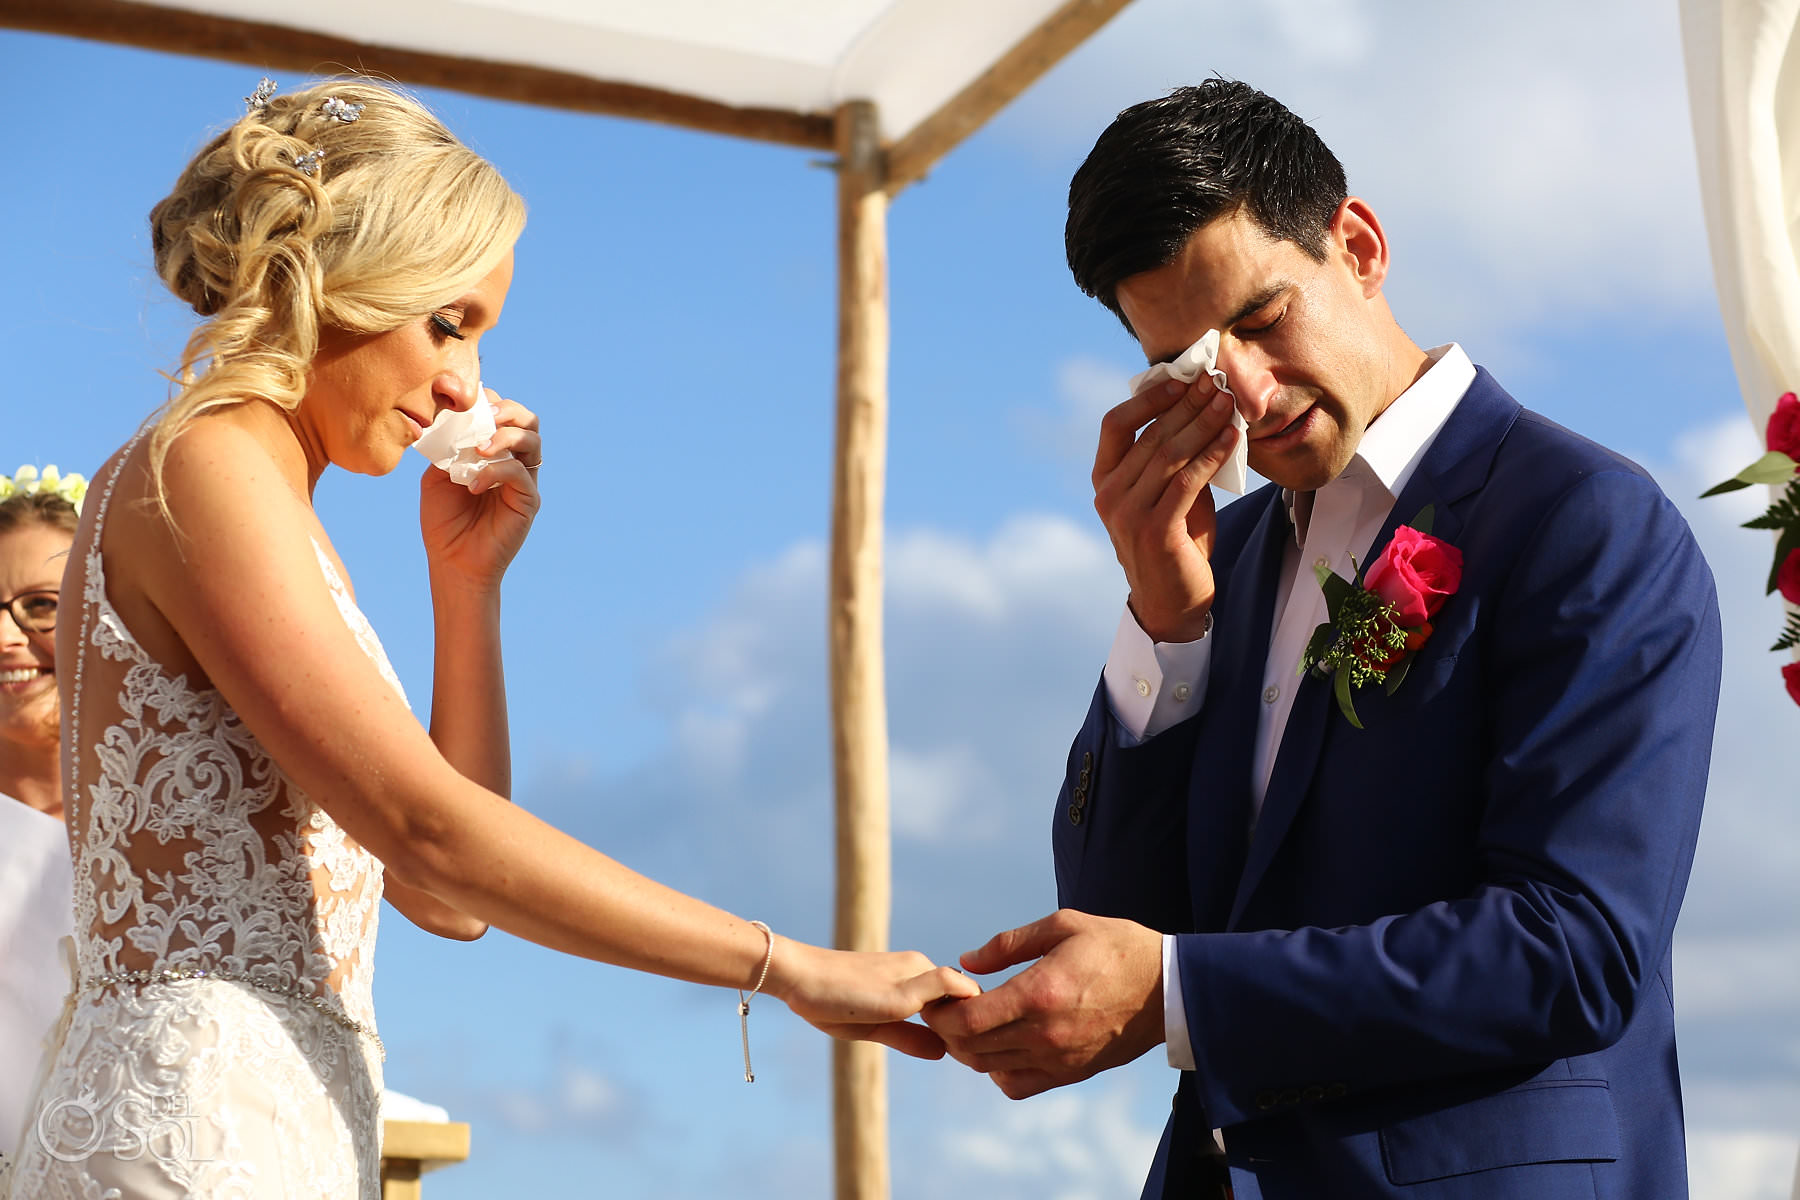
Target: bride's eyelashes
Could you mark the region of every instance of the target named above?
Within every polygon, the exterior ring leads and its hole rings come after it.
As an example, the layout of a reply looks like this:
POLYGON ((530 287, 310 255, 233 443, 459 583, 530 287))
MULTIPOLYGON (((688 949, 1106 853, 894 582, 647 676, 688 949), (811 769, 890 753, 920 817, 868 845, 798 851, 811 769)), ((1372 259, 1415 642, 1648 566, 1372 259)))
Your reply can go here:
POLYGON ((434 313, 428 319, 434 333, 440 337, 446 337, 458 340, 465 340, 465 336, 460 330, 459 326, 448 317, 442 314, 434 313))

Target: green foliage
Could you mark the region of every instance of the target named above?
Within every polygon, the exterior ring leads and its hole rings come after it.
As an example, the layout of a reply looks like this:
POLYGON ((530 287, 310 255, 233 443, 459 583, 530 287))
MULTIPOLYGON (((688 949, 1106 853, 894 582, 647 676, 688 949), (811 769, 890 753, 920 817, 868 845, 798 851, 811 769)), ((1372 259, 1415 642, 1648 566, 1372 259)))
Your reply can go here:
POLYGON ((1789 613, 1785 630, 1775 644, 1769 649, 1773 652, 1790 649, 1800 644, 1800 610, 1789 613))
MULTIPOLYGON (((1732 478, 1702 493, 1702 498, 1732 492, 1754 484, 1787 485, 1781 496, 1761 515, 1743 524, 1745 528, 1777 531, 1776 547, 1766 582, 1765 594, 1776 592, 1783 563, 1800 548, 1800 473, 1800 463, 1785 453, 1771 450, 1732 478)), ((1800 611, 1787 613, 1783 632, 1769 650, 1777 652, 1800 646, 1800 611)))
POLYGON ((1777 451, 1769 451, 1734 477, 1702 493, 1703 498, 1735 491, 1754 484, 1779 484, 1794 479, 1799 464, 1785 454, 1777 451))
POLYGON ((1744 528, 1776 530, 1800 524, 1800 479, 1789 486, 1785 494, 1762 515, 1743 524, 1744 528))
MULTIPOLYGON (((1357 729, 1363 728, 1354 708, 1353 691, 1371 683, 1380 683, 1390 696, 1404 680, 1413 654, 1407 648, 1408 630, 1398 625, 1396 607, 1363 586, 1363 567, 1352 558, 1355 579, 1347 580, 1325 565, 1315 565, 1314 572, 1326 602, 1328 620, 1314 630, 1301 657, 1298 673, 1332 674, 1332 689, 1343 715, 1357 729)), ((1428 504, 1407 525, 1429 536, 1434 522, 1434 507, 1428 504)))

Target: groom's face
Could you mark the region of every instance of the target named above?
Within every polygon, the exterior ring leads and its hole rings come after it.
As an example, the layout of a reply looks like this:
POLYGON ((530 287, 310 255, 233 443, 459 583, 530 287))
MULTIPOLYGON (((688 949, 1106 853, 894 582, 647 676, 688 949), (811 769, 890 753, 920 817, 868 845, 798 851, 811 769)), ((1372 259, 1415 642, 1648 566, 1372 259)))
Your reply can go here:
POLYGON ((1313 490, 1334 478, 1347 466, 1368 426, 1389 401, 1370 304, 1379 294, 1379 278, 1371 288, 1355 215, 1342 207, 1325 240, 1322 262, 1294 243, 1269 237, 1243 210, 1221 217, 1197 230, 1170 264, 1123 280, 1116 298, 1150 363, 1171 360, 1214 327, 1221 332, 1218 360, 1249 428, 1248 465, 1267 479, 1294 490, 1313 490))

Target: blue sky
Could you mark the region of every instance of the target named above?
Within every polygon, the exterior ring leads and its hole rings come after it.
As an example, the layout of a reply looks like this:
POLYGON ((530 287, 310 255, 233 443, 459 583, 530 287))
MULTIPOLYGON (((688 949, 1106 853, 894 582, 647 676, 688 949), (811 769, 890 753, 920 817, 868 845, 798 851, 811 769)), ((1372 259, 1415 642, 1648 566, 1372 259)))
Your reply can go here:
MULTIPOLYGON (((1721 584, 1729 650, 1713 786, 1677 947, 1677 997, 1697 1198, 1785 1198, 1800 1133, 1800 812, 1792 802, 1800 729, 1767 653, 1779 616, 1760 594, 1768 542, 1736 527, 1753 498, 1688 501, 1755 455, 1717 315, 1698 200, 1674 5, 1630 0, 1455 7, 1415 0, 1274 0, 1251 7, 1140 0, 895 203, 891 217, 893 338, 887 633, 893 761, 896 941, 944 959, 1053 906, 1047 827, 1063 755, 1104 657, 1124 591, 1085 483, 1097 420, 1141 361, 1114 320, 1069 284, 1060 241, 1067 179, 1099 131, 1122 106, 1218 71, 1262 86, 1315 123, 1387 226, 1397 254, 1389 298, 1417 343, 1458 340, 1524 403, 1647 464, 1688 512, 1721 584)), ((829 937, 832 871, 824 639, 834 339, 833 178, 806 152, 431 91, 447 123, 498 164, 532 208, 503 325, 484 339, 484 381, 541 412, 547 441, 543 515, 509 578, 505 617, 518 801, 638 869, 798 937, 829 937)), ((735 996, 559 957, 496 932, 473 947, 435 941, 388 914, 376 983, 391 1086, 441 1104, 474 1126, 474 1158, 428 1180, 429 1196, 822 1196, 830 1193, 827 1043, 772 1002, 754 1008, 758 1083, 738 1075, 735 996)), ((0 471, 26 461, 91 471, 157 403, 190 321, 150 271, 145 216, 210 129, 235 117, 258 69, 0 32, 0 103, 8 114, 0 346, 10 364, 0 471)), ((894 1195, 1135 1196, 1174 1081, 1154 1056, 1075 1088, 1016 1105, 959 1066, 892 1060, 894 1195)), ((410 462, 395 480, 328 475, 317 501, 367 610, 415 699, 430 697, 427 603, 410 462)))

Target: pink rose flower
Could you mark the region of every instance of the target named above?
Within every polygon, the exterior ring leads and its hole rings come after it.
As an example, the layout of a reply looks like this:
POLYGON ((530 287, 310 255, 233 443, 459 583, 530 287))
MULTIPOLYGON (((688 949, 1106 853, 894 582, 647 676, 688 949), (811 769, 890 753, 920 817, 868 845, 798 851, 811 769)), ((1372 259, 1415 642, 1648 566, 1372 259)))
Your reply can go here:
POLYGON ((1768 421, 1766 432, 1766 443, 1769 450, 1783 453, 1800 462, 1800 400, 1793 391, 1782 395, 1768 421))
POLYGON ((1787 692, 1796 704, 1800 704, 1800 663, 1791 663, 1781 668, 1787 692))
POLYGON ((1790 550, 1779 569, 1777 575, 1777 587, 1781 595, 1790 603, 1800 606, 1800 549, 1790 550))
POLYGON ((1440 539, 1403 525, 1396 530, 1393 538, 1365 575, 1364 587, 1397 608, 1396 620, 1403 628, 1424 626, 1460 584, 1463 559, 1459 549, 1440 539))

